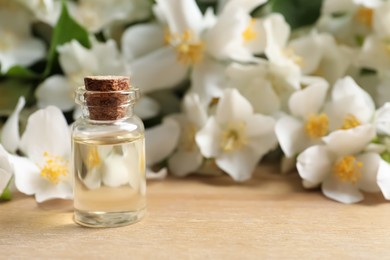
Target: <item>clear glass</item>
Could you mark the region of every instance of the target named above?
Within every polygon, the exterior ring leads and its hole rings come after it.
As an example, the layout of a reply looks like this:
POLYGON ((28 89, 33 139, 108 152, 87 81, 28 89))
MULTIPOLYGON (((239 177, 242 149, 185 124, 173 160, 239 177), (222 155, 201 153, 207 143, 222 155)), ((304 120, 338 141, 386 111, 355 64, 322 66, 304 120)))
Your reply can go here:
POLYGON ((88 108, 82 101, 82 108, 83 114, 72 126, 72 158, 74 173, 74 221, 80 225, 92 227, 111 227, 127 225, 138 221, 144 216, 146 208, 146 189, 145 166, 144 137, 144 127, 142 121, 132 113, 133 101, 127 104, 126 116, 117 120, 107 121, 90 120, 88 112, 88 108))

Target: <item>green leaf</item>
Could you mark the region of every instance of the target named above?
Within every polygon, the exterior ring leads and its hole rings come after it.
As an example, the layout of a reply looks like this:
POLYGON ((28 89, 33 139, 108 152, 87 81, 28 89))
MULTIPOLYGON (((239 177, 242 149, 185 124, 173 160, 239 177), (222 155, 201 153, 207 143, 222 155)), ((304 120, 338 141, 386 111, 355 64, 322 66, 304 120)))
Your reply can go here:
POLYGON ((322 0, 273 0, 270 2, 271 6, 271 10, 274 12, 278 12, 282 14, 293 29, 313 24, 318 18, 320 14, 320 10, 322 5, 322 0))
POLYGON ((12 196, 10 189, 10 185, 12 181, 12 179, 11 179, 7 186, 4 190, 0 197, 0 200, 11 200, 12 196))
POLYGON ((12 77, 26 79, 37 79, 39 76, 35 73, 27 68, 22 67, 22 66, 17 65, 12 67, 4 74, 2 76, 8 77, 12 77))
POLYGON ((20 96, 24 96, 28 100, 30 97, 33 90, 31 81, 26 81, 14 79, 9 79, 0 81, 0 115, 7 115, 11 114, 15 107, 20 96))
POLYGON ((62 9, 61 14, 56 25, 54 29, 50 47, 47 59, 47 65, 44 73, 44 77, 47 77, 52 71, 54 65, 58 58, 57 47, 66 43, 74 39, 80 42, 85 47, 89 48, 91 44, 89 40, 88 32, 70 16, 66 3, 66 1, 62 0, 62 9))
POLYGON ((380 155, 383 160, 389 163, 390 163, 390 153, 386 151, 387 152, 384 152, 380 155))

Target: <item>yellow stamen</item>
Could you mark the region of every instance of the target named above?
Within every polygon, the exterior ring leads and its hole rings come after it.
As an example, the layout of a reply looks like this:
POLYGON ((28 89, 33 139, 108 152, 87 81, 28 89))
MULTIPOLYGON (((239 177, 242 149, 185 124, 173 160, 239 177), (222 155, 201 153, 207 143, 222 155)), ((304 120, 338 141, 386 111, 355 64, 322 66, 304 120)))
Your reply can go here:
POLYGON ((180 140, 180 145, 184 150, 189 152, 195 150, 193 149, 198 146, 196 146, 195 136, 197 131, 195 125, 191 123, 188 123, 188 124, 184 126, 180 140))
POLYGON ((310 115, 305 125, 305 130, 308 136, 313 139, 316 139, 324 136, 328 133, 329 129, 329 119, 327 115, 323 113, 322 114, 316 115, 310 115))
POLYGON ((357 11, 355 15, 355 19, 362 24, 368 27, 368 28, 372 28, 373 17, 374 11, 373 13, 373 9, 361 6, 357 11))
POLYGON ((340 129, 346 130, 349 129, 354 128, 360 125, 361 125, 361 123, 354 115, 350 114, 348 114, 344 119, 343 124, 340 129))
POLYGON ((48 152, 44 152, 45 161, 45 165, 39 169, 41 169, 40 176, 41 176, 49 181, 54 184, 58 184, 59 183, 62 176, 66 176, 68 173, 68 161, 63 158, 64 157, 58 156, 50 156, 48 152))
POLYGON ((175 49, 177 53, 177 60, 185 64, 194 64, 199 62, 202 60, 203 56, 204 45, 202 41, 197 40, 194 36, 192 31, 188 30, 181 34, 171 34, 169 31, 165 33, 164 41, 175 49))
POLYGON ((247 143, 246 137, 244 131, 245 133, 246 125, 243 123, 239 124, 233 125, 228 126, 226 130, 222 133, 221 143, 221 147, 225 152, 229 152, 240 148, 247 143))
POLYGON ((210 108, 211 108, 215 106, 219 103, 219 98, 217 97, 213 97, 210 102, 208 106, 210 108))
POLYGON ((96 147, 92 147, 92 148, 88 150, 88 152, 86 160, 86 165, 88 169, 91 169, 96 167, 100 165, 101 164, 101 160, 99 154, 99 153, 96 147))
POLYGON ((341 181, 346 182, 350 182, 354 184, 361 178, 361 168, 363 167, 363 163, 359 161, 353 156, 347 155, 349 156, 345 156, 339 160, 335 163, 333 168, 333 172, 341 181))
POLYGON ((286 48, 282 50, 283 55, 294 62, 297 65, 301 67, 303 66, 304 61, 303 57, 300 56, 295 53, 293 49, 289 48, 286 48))
POLYGON ((243 30, 242 36, 244 40, 246 43, 253 40, 257 38, 257 33, 254 31, 255 19, 251 19, 250 22, 244 31, 243 30))

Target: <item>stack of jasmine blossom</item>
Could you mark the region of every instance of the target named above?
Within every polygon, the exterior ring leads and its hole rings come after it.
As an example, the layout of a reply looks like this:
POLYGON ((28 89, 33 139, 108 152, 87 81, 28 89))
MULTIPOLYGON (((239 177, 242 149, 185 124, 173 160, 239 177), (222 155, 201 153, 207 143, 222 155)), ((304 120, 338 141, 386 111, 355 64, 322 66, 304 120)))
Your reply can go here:
POLYGON ((78 115, 72 96, 74 89, 82 84, 85 75, 130 75, 133 83, 141 88, 143 96, 135 111, 145 120, 164 115, 160 123, 146 130, 147 166, 164 165, 159 173, 148 172, 150 177, 164 177, 168 171, 174 175, 182 177, 192 173, 223 171, 237 181, 248 180, 263 157, 279 147, 285 153, 281 163, 283 172, 297 169, 305 188, 321 187, 325 196, 343 203, 361 202, 364 192, 382 192, 386 199, 390 199, 390 102, 390 62, 390 29, 387 25, 390 14, 390 1, 375 0, 323 0, 319 19, 307 28, 293 32, 282 14, 267 12, 267 0, 240 0, 218 1, 218 9, 208 8, 202 12, 195 0, 156 0, 155 5, 148 1, 115 0, 116 4, 109 5, 104 1, 82 0, 65 5, 58 1, 18 1, 13 5, 0 0, 0 22, 5 25, 1 30, 0 51, 1 72, 7 77, 16 66, 26 68, 44 57, 46 50, 42 41, 29 33, 30 22, 38 20, 54 27, 68 19, 87 37, 64 40, 54 48, 60 71, 47 66, 42 80, 37 80, 35 95, 39 110, 30 115, 23 133, 19 136, 19 114, 26 105, 23 96, 3 127, 0 154, 0 193, 12 187, 12 178, 18 190, 29 195, 34 194, 38 202, 53 198, 71 198, 72 190, 69 162, 69 134, 67 122, 60 110, 78 115), (180 111, 168 115, 163 111, 170 101, 162 102, 157 93, 183 94, 180 111), (3 14, 24 17, 15 24, 7 23, 3 14))

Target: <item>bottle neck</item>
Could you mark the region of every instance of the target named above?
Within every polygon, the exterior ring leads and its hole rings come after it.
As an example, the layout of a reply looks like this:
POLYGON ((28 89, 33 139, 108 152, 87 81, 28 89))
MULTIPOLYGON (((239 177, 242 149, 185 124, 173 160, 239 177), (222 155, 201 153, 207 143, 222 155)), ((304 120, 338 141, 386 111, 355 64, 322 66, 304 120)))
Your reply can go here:
POLYGON ((103 107, 90 107, 86 105, 82 105, 81 108, 81 118, 84 120, 91 121, 91 122, 99 124, 100 123, 104 124, 108 123, 112 123, 125 120, 134 116, 134 110, 133 105, 128 105, 125 107, 117 108, 123 110, 121 113, 113 115, 108 112, 113 109, 112 107, 108 110, 103 107))

